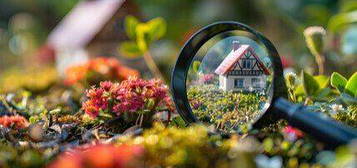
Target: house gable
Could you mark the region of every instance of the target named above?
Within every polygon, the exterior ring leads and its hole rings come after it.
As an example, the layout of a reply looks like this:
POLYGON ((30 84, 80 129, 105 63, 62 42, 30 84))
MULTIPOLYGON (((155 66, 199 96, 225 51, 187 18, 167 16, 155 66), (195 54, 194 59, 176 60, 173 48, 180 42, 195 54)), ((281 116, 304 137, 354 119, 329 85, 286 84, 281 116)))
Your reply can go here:
POLYGON ((238 49, 234 51, 232 50, 229 54, 222 62, 215 71, 215 73, 219 75, 223 75, 227 73, 234 65, 237 61, 238 60, 243 56, 244 52, 248 50, 249 46, 250 45, 243 45, 238 48, 238 49))
POLYGON ((266 74, 264 75, 269 75, 270 73, 268 69, 267 69, 259 58, 255 53, 253 49, 248 45, 241 45, 236 51, 232 50, 228 56, 222 62, 215 71, 216 74, 221 75, 245 76, 256 76, 266 74))

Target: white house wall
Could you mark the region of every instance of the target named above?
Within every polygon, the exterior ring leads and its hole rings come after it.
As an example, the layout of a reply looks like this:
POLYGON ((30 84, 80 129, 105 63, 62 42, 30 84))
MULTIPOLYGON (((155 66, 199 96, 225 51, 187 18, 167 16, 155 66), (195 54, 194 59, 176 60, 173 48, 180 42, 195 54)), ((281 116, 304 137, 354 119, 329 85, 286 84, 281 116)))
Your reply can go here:
POLYGON ((257 89, 258 90, 264 89, 266 86, 266 75, 262 75, 260 76, 227 76, 229 77, 220 76, 220 83, 222 79, 222 81, 224 85, 220 85, 225 87, 220 88, 227 91, 229 90, 238 91, 243 89, 244 90, 249 90, 249 87, 252 87, 253 90, 257 89), (237 79, 244 79, 243 86, 245 87, 241 88, 234 88, 234 80, 237 79), (252 82, 252 78, 259 78, 260 80, 260 88, 254 88, 252 82))
POLYGON ((226 76, 222 75, 220 75, 219 78, 219 85, 220 89, 227 90, 227 80, 226 76))

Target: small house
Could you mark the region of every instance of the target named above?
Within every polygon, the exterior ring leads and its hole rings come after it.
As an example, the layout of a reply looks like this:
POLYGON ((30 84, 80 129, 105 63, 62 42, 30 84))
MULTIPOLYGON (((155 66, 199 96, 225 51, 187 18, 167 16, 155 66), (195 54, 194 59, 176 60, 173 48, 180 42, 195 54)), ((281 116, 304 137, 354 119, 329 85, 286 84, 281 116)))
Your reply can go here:
POLYGON ((258 56, 256 54, 253 48, 249 45, 240 45, 237 41, 233 41, 233 45, 232 50, 227 56, 221 63, 215 71, 216 74, 219 75, 219 88, 225 91, 246 91, 250 92, 255 91, 263 91, 266 87, 266 81, 267 75, 270 75, 270 73, 258 56))

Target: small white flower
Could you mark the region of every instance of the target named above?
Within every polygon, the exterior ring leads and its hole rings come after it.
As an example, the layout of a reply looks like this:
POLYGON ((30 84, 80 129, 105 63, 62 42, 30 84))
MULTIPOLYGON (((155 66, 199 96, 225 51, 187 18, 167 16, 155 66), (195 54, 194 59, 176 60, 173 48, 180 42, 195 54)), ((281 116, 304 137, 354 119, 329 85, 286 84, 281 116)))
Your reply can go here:
POLYGON ((295 72, 291 71, 287 72, 285 72, 285 77, 291 76, 292 77, 297 78, 297 76, 295 72))
POLYGON ((332 104, 331 106, 330 104, 330 108, 333 110, 331 111, 333 115, 334 115, 341 111, 345 110, 343 106, 339 104, 332 104))
POLYGON ((297 76, 296 73, 292 72, 287 72, 285 75, 285 79, 287 80, 289 85, 292 86, 294 86, 296 83, 297 76))

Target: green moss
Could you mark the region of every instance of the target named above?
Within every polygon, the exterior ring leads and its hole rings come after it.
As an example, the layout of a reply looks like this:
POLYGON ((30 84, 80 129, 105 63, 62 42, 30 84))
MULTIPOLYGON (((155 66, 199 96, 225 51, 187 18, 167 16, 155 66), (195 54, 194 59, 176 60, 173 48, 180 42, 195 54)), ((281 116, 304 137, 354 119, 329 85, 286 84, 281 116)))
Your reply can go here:
POLYGON ((142 136, 132 137, 124 137, 119 139, 118 143, 131 144, 137 144, 142 145, 145 149, 144 161, 147 167, 161 167, 184 168, 188 167, 197 168, 202 168, 215 167, 219 168, 236 167, 252 168, 255 167, 254 158, 257 152, 257 142, 252 139, 247 139, 240 141, 239 138, 234 136, 229 139, 224 139, 218 135, 214 136, 209 136, 206 127, 201 125, 193 125, 187 128, 167 127, 161 124, 155 123, 153 128, 145 130, 142 136), (249 149, 244 148, 249 146, 249 149))
POLYGON ((246 127, 246 125, 255 121, 261 114, 261 109, 264 103, 267 100, 265 96, 260 95, 257 93, 248 93, 228 91, 228 92, 222 90, 213 85, 201 85, 199 86, 193 86, 188 89, 188 98, 194 114, 201 120, 210 123, 212 123, 219 129, 226 132, 231 132, 232 130, 236 130, 240 128, 246 127))
POLYGON ((36 168, 43 167, 45 164, 47 158, 45 158, 44 154, 40 152, 37 150, 28 148, 20 147, 15 148, 11 145, 1 144, 0 147, 0 167, 5 168, 20 168, 18 167, 25 168, 36 168))
POLYGON ((20 68, 15 68, 8 70, 0 75, 0 93, 6 93, 13 92, 17 91, 21 89, 29 90, 29 91, 37 93, 47 91, 50 87, 56 83, 58 79, 58 75, 55 68, 51 67, 41 67, 43 68, 24 69, 20 70, 20 68))
POLYGON ((340 112, 333 116, 333 118, 344 123, 349 125, 353 127, 357 127, 357 105, 352 105, 348 106, 347 110, 343 112, 340 112))
POLYGON ((320 113, 321 112, 330 117, 336 120, 353 127, 357 127, 357 104, 347 105, 340 104, 336 102, 316 102, 312 105, 307 107, 309 108, 308 109, 314 112, 320 113))

